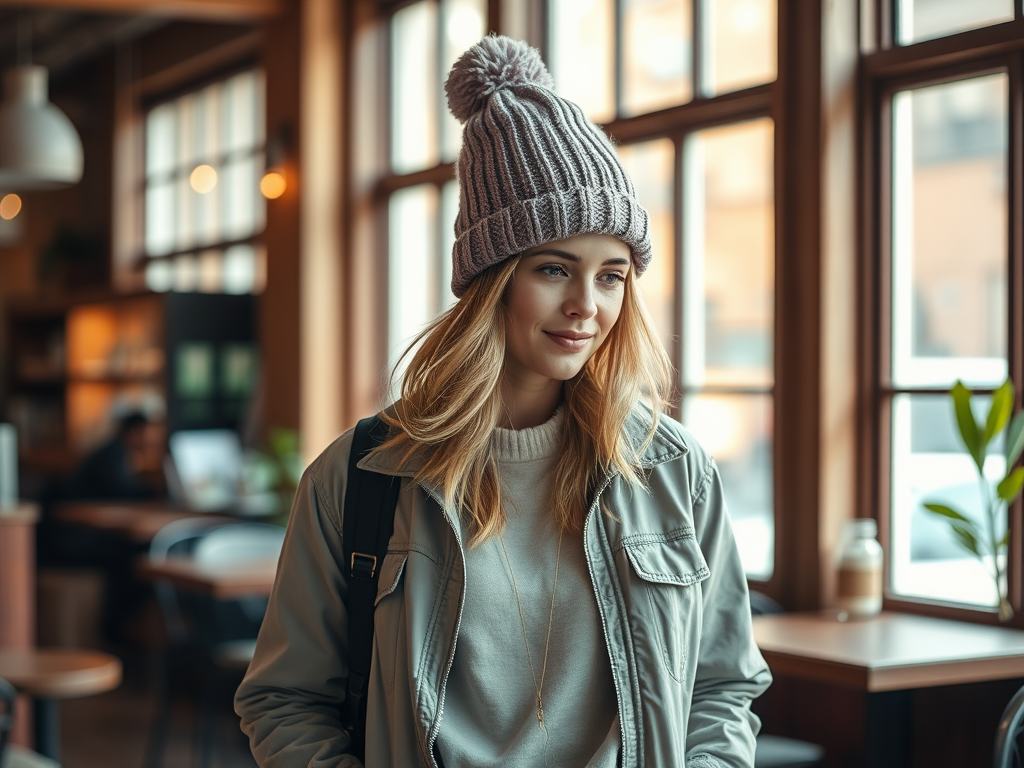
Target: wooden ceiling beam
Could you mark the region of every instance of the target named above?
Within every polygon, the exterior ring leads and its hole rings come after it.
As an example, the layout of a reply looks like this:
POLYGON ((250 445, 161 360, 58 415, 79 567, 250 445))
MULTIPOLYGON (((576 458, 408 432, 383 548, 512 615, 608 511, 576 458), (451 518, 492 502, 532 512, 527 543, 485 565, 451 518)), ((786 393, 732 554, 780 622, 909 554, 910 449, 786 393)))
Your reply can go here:
POLYGON ((284 12, 291 0, 0 0, 0 7, 16 7, 20 9, 37 8, 49 8, 84 13, 119 13, 149 15, 170 18, 204 20, 244 20, 268 18, 284 12))

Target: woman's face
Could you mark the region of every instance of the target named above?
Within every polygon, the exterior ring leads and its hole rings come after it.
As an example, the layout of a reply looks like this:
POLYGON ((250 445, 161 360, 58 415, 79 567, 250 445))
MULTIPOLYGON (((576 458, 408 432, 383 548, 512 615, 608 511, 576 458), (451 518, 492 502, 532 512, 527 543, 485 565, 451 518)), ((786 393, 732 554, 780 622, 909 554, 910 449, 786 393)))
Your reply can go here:
POLYGON ((631 267, 631 252, 626 244, 611 235, 584 234, 549 242, 526 251, 517 266, 505 295, 508 320, 507 326, 505 374, 521 385, 533 387, 549 384, 551 380, 566 381, 575 376, 601 345, 619 317, 623 301, 625 280, 631 267))

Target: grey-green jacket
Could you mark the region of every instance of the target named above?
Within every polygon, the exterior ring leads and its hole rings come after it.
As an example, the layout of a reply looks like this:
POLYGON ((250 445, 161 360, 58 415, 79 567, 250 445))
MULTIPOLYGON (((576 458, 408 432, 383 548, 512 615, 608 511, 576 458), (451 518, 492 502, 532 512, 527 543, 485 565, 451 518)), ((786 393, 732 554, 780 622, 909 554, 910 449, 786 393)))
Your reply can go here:
MULTIPOLYGON (((623 768, 738 768, 752 765, 758 721, 748 706, 772 681, 769 672, 753 641, 746 583, 736 551, 716 464, 683 427, 665 417, 642 457, 650 492, 633 487, 620 477, 609 477, 594 499, 584 527, 584 545, 617 693, 623 768)), ((235 707, 261 768, 353 768, 361 764, 345 752, 350 740, 339 719, 347 675, 346 575, 342 566, 342 511, 352 431, 339 438, 307 469, 298 490, 274 588, 251 666, 237 693, 235 707)), ((438 768, 434 744, 443 722, 446 682, 458 641, 465 571, 464 534, 456 510, 444 510, 438 491, 413 483, 414 467, 397 468, 396 456, 383 452, 365 457, 360 467, 403 478, 388 555, 381 566, 375 618, 375 643, 368 690, 366 768, 438 768)), ((638 408, 626 427, 630 439, 642 443, 650 426, 649 413, 638 408)))

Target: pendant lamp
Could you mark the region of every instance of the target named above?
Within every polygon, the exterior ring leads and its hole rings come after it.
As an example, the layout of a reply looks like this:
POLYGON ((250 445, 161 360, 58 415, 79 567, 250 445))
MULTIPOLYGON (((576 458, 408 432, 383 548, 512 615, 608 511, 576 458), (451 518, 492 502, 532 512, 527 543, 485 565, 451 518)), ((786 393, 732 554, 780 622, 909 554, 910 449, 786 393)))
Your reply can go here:
POLYGON ((83 164, 82 143, 72 123, 62 111, 48 101, 48 71, 46 67, 35 65, 21 65, 4 71, 4 98, 0 105, 0 189, 13 190, 51 189, 75 184, 81 179, 83 164))

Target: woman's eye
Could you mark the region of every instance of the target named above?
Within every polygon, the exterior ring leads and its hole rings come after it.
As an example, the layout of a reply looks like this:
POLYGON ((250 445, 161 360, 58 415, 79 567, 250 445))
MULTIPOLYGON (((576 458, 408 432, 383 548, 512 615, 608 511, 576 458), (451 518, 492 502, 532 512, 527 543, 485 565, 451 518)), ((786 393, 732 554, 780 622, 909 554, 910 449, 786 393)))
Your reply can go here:
POLYGON ((607 285, 612 286, 617 285, 624 282, 624 276, 618 273, 605 273, 598 278, 607 285))
POLYGON ((540 267, 539 271, 551 276, 564 276, 567 274, 565 270, 562 266, 555 264, 551 264, 540 267))

